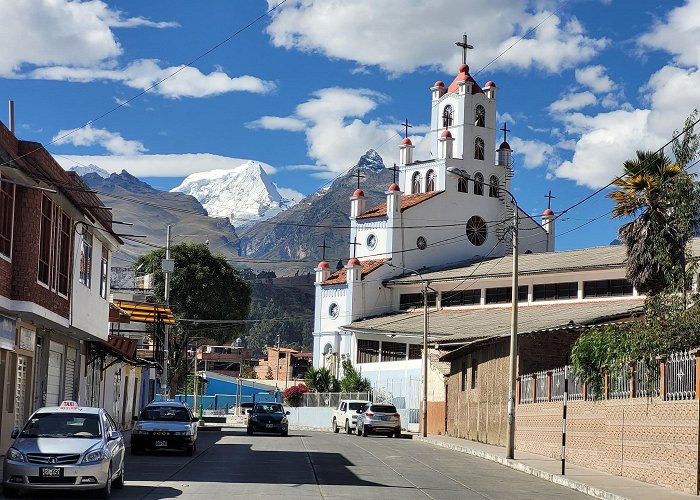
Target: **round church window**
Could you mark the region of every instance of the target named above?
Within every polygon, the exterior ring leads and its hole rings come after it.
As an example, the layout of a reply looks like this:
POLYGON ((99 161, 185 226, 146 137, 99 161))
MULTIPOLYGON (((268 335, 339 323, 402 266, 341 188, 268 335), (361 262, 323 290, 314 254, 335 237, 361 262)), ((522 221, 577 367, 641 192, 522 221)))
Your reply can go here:
POLYGON ((366 243, 367 247, 369 250, 373 250, 376 248, 377 244, 377 238, 375 234, 369 234, 367 238, 366 243))
POLYGON ((467 221, 466 228, 466 234, 469 241, 476 246, 481 246, 486 241, 488 234, 487 226, 484 220, 478 216, 473 216, 467 221))
POLYGON ((423 250, 427 247, 427 241, 425 237, 421 236, 418 236, 416 244, 418 249, 423 250))
POLYGON ((330 318, 332 319, 336 319, 338 317, 339 313, 339 307, 337 303, 332 303, 329 307, 328 313, 330 318))

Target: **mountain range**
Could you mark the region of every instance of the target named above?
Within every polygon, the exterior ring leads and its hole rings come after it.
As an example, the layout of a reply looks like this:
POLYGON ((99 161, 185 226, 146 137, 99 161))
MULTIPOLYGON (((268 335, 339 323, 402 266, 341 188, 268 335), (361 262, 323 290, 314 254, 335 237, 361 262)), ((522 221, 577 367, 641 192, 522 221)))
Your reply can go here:
POLYGON ((381 156, 372 149, 359 159, 356 167, 335 179, 330 185, 298 201, 283 197, 258 162, 250 161, 233 170, 204 172, 190 176, 171 192, 159 191, 125 171, 110 175, 97 167, 88 167, 78 172, 86 183, 112 211, 114 220, 133 224, 133 226, 115 226, 116 231, 123 234, 142 235, 147 238, 124 238, 126 244, 115 256, 115 266, 127 266, 136 256, 149 251, 153 245, 164 246, 167 224, 173 225, 171 242, 175 244, 184 241, 207 242, 213 253, 222 253, 238 268, 275 271, 278 275, 307 274, 324 255, 319 245, 326 245, 325 259, 333 263, 349 258, 349 223, 350 197, 357 185, 357 170, 361 175, 361 184, 369 207, 385 201, 385 191, 392 181, 393 172, 385 167, 381 156))

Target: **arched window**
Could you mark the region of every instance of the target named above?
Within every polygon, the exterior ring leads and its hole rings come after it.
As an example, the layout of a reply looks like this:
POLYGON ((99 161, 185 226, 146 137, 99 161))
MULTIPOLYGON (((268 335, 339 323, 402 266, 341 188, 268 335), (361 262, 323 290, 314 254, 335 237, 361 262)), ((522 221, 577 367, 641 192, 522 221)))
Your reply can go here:
POLYGON ((489 197, 493 197, 495 198, 499 196, 499 180, 497 176, 493 175, 490 177, 489 186, 489 197))
POLYGON ((426 177, 426 192, 430 192, 435 191, 435 185, 436 175, 434 171, 433 170, 429 170, 426 177))
POLYGON ((477 171, 474 175, 474 194, 476 195, 483 196, 484 190, 484 178, 482 174, 478 172, 477 171))
POLYGON ((453 125, 453 111, 452 106, 448 105, 443 109, 442 117, 443 119, 443 128, 446 128, 453 125))
POLYGON ((420 193, 420 176, 419 172, 415 172, 412 177, 412 192, 413 194, 420 193))
POLYGON ((475 120, 474 125, 478 127, 485 127, 485 110, 483 106, 479 105, 477 105, 475 109, 475 120))
POLYGON ((459 177, 458 182, 458 192, 467 193, 468 193, 468 178, 466 177, 459 177))
POLYGON ((474 159, 480 160, 484 160, 484 142, 482 138, 477 137, 474 142, 474 159))

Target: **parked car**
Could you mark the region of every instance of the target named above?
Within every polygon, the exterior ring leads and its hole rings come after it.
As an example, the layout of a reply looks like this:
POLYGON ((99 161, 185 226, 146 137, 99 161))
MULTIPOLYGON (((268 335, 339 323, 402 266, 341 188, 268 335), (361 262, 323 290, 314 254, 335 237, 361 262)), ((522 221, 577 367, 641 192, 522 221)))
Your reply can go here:
POLYGON ((356 428, 357 412, 370 402, 366 400, 341 400, 337 408, 333 412, 331 426, 334 433, 338 433, 342 427, 347 434, 351 434, 356 428))
POLYGON ((5 497, 17 496, 20 491, 53 489, 70 490, 97 490, 100 497, 107 498, 111 495, 112 487, 121 488, 124 484, 124 460, 125 450, 123 438, 111 416, 103 408, 81 407, 74 401, 64 401, 59 407, 43 407, 33 413, 22 429, 14 429, 11 435, 14 441, 4 457, 3 489, 5 497))
POLYGON ((266 403, 256 403, 253 408, 247 411, 248 415, 247 434, 251 435, 255 432, 259 432, 278 433, 282 436, 288 436, 288 421, 287 416, 291 413, 284 410, 282 405, 278 403, 266 403))
POLYGON ((398 438, 401 437, 401 425, 400 416, 394 405, 369 403, 364 406, 358 413, 356 425, 356 434, 359 436, 367 436, 374 433, 386 433, 389 437, 393 436, 398 438))
POLYGON ((192 414, 188 406, 181 402, 169 401, 151 403, 144 407, 138 417, 132 417, 136 423, 132 430, 131 441, 131 453, 136 455, 147 449, 172 449, 183 450, 187 456, 192 456, 196 451, 197 429, 198 418, 192 414))

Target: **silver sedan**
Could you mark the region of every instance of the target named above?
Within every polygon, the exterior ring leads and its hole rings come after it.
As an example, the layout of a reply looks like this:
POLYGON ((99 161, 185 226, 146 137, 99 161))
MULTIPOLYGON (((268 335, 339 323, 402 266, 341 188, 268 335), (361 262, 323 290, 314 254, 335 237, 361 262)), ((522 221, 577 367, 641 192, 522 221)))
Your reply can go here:
POLYGON ((124 440, 112 418, 103 408, 79 407, 74 401, 65 401, 58 407, 43 407, 32 415, 22 430, 13 430, 12 437, 16 439, 5 455, 4 463, 3 490, 6 497, 15 496, 22 490, 57 489, 77 490, 88 489, 97 490, 100 497, 106 498, 110 496, 112 487, 119 488, 124 486, 124 440))

